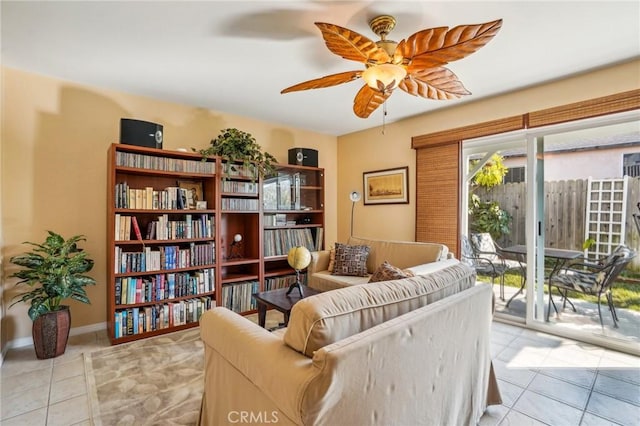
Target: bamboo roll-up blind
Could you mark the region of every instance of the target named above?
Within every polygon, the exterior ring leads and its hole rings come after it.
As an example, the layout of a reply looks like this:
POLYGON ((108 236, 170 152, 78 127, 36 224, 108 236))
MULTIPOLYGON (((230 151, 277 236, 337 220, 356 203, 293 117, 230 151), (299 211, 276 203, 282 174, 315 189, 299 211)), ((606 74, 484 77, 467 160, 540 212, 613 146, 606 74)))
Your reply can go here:
POLYGON ((435 145, 448 144, 452 141, 459 141, 512 131, 519 130, 525 128, 525 115, 520 115, 469 125, 448 130, 412 137, 412 148, 417 149, 435 145))
POLYGON ((416 198, 416 241, 425 242, 435 242, 445 244, 454 255, 458 257, 459 226, 460 156, 460 143, 456 141, 447 144, 418 149, 416 157, 416 181, 417 185, 416 198))
POLYGON ((531 128, 545 126, 610 114, 640 109, 640 89, 630 91, 561 106, 532 112, 528 113, 528 127, 531 128))

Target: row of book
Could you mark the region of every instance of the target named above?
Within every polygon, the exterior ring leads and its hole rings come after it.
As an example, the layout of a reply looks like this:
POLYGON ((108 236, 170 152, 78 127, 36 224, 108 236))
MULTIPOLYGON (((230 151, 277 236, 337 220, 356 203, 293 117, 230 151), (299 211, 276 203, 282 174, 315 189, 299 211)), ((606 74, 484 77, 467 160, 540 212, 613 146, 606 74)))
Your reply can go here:
POLYGON ((264 231, 264 257, 287 255, 289 251, 292 247, 301 246, 305 247, 311 251, 317 251, 321 246, 322 232, 322 228, 316 228, 316 236, 315 240, 310 228, 295 228, 291 229, 276 229, 264 231))
POLYGON ((128 277, 116 278, 115 283, 115 305, 122 305, 153 302, 211 292, 215 290, 215 269, 205 269, 200 271, 192 272, 158 274, 154 276, 140 277, 128 277))
POLYGON ((115 247, 115 273, 147 272, 165 270, 211 265, 215 263, 215 241, 210 241, 203 243, 190 243, 188 247, 184 246, 170 246, 146 247, 141 251, 124 251, 122 247, 118 246, 115 247))
POLYGON ((115 208, 127 209, 150 210, 179 210, 193 208, 193 202, 189 200, 190 195, 186 188, 182 188, 175 186, 167 187, 161 190, 156 190, 152 187, 138 188, 130 188, 127 182, 123 182, 115 184, 115 208))
MULTIPOLYGON (((269 291, 278 289, 287 288, 296 282, 296 275, 287 275, 283 276, 269 278, 265 279, 265 291, 269 291)), ((307 281, 307 273, 301 273, 300 278, 301 284, 306 285, 307 281)))
POLYGON ((254 182, 234 181, 228 180, 222 181, 222 191, 225 192, 239 193, 248 194, 258 194, 258 183, 254 182))
POLYGON ((148 155, 118 151, 116 154, 116 165, 124 167, 140 168, 163 171, 176 172, 215 174, 215 162, 206 162, 198 160, 191 160, 148 155))
POLYGON ((212 238, 215 232, 215 223, 212 216, 204 214, 193 217, 191 214, 184 215, 184 220, 169 220, 168 214, 158 216, 158 220, 152 220, 147 223, 145 235, 143 236, 141 230, 142 227, 137 217, 118 214, 115 214, 115 241, 140 240, 165 240, 180 239, 203 238, 212 238))
POLYGON ((257 169, 255 165, 249 164, 245 165, 243 164, 227 163, 223 163, 222 167, 224 175, 230 177, 242 177, 254 179, 258 176, 257 169))
POLYGON ((243 282, 223 285, 222 290, 221 300, 219 301, 220 305, 237 312, 243 312, 256 309, 257 305, 255 300, 252 296, 252 294, 259 292, 259 281, 247 281, 243 282))
POLYGON ((186 324, 196 322, 205 311, 211 309, 216 306, 216 301, 211 297, 201 297, 175 302, 143 307, 135 307, 116 311, 114 321, 114 337, 119 338, 153 331, 186 324))
POLYGON ((292 221, 287 221, 287 214, 264 214, 264 226, 279 226, 296 225, 295 221, 291 222, 292 221))
POLYGON ((259 207, 258 199, 232 198, 223 198, 221 206, 223 210, 232 211, 258 211, 259 207))

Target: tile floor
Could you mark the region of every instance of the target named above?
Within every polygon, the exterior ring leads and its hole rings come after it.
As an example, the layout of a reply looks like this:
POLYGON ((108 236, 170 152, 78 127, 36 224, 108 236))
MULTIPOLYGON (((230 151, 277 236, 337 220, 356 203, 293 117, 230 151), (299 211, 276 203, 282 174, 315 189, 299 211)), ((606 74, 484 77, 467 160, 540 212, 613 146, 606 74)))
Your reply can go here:
MULTIPOLYGON (((503 398, 503 405, 490 407, 481 420, 480 425, 551 425, 555 426, 574 425, 640 425, 640 358, 612 351, 595 346, 544 334, 501 323, 494 322, 492 333, 492 349, 495 368, 503 398)), ((62 356, 51 360, 36 360, 32 347, 10 350, 1 368, 0 389, 1 394, 0 425, 91 425, 85 378, 83 353, 109 346, 105 331, 70 337, 66 353, 62 356)))

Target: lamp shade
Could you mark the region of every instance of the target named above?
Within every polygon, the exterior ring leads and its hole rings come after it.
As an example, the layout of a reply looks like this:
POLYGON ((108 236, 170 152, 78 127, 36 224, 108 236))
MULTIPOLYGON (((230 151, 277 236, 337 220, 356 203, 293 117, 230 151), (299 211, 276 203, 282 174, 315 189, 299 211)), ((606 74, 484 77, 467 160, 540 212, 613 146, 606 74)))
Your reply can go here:
POLYGON ((395 89, 405 77, 407 73, 405 68, 403 66, 387 63, 386 64, 374 65, 369 67, 362 73, 362 77, 368 86, 373 89, 382 91, 395 89))
POLYGON ((305 247, 301 246, 297 246, 291 248, 288 253, 287 260, 289 265, 296 270, 301 270, 305 268, 310 264, 311 260, 311 254, 309 250, 305 247))

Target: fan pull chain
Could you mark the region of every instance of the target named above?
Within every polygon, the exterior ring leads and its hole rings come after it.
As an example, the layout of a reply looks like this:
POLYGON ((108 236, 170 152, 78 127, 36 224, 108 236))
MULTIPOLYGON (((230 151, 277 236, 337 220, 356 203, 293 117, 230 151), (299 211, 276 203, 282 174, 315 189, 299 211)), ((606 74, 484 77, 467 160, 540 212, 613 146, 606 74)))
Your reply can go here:
POLYGON ((385 135, 386 120, 387 110, 386 99, 383 103, 383 120, 382 131, 382 135, 385 135))

